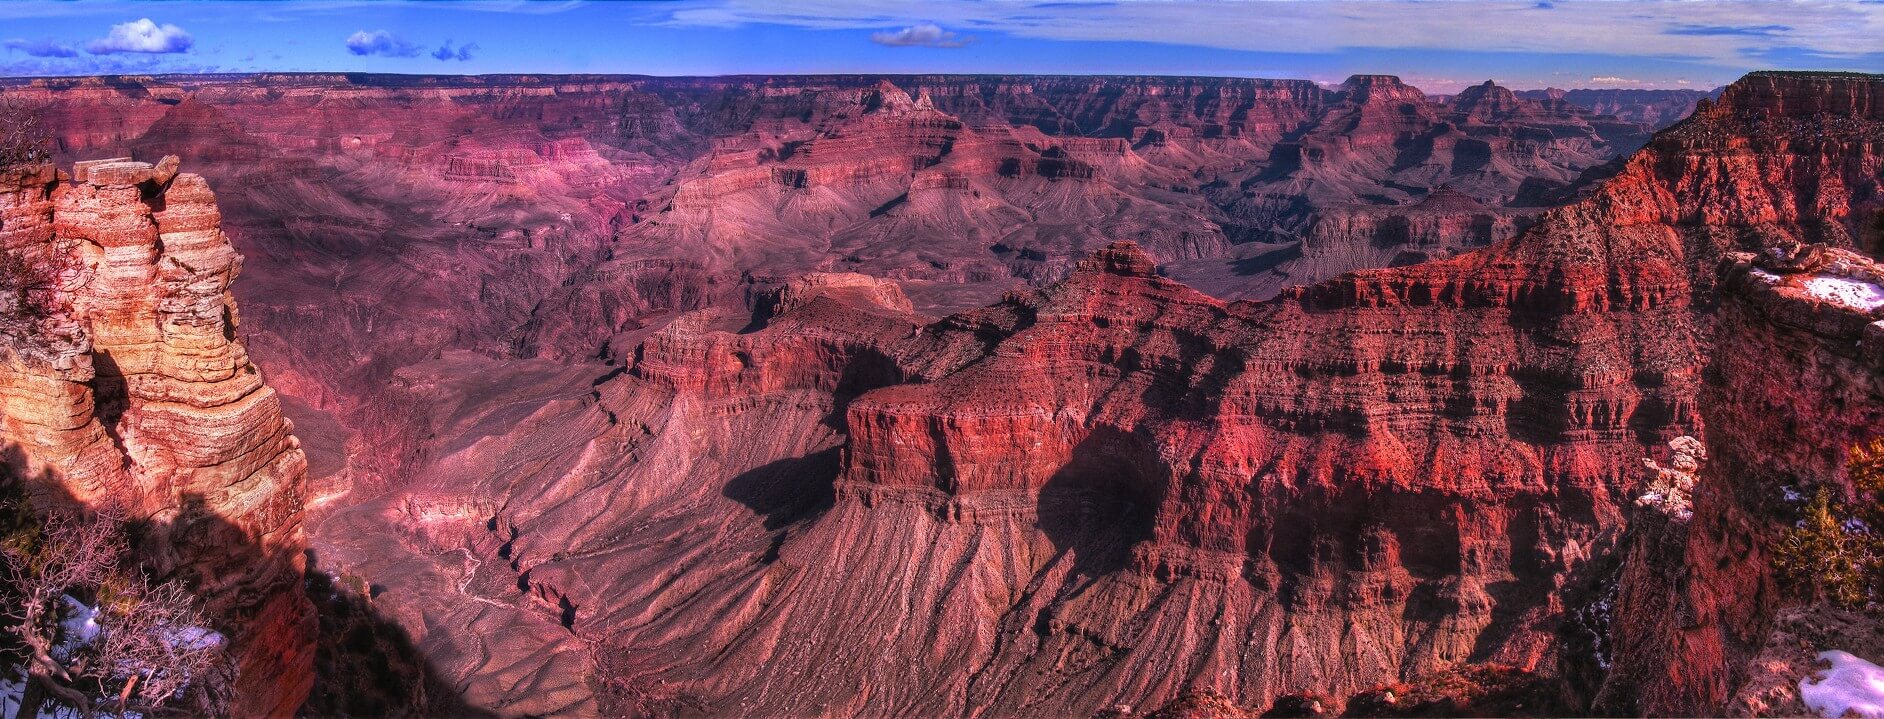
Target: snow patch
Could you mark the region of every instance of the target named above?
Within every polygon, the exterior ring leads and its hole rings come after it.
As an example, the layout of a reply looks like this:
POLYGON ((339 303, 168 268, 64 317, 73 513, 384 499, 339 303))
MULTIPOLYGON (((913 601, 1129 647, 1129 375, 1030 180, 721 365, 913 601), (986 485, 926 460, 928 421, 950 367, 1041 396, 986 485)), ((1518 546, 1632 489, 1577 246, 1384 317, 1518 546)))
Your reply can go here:
POLYGON ((0 717, 13 717, 18 713, 20 703, 23 697, 25 685, 24 679, 14 679, 0 676, 0 717))
MULTIPOLYGON (((11 677, 0 677, 0 717, 16 719, 23 699, 27 680, 23 673, 16 673, 11 677)), ((59 706, 51 702, 43 704, 35 719, 72 719, 78 716, 76 712, 59 706)), ((141 715, 135 712, 125 712, 120 719, 142 719, 141 715)), ((104 712, 99 712, 100 717, 111 717, 118 716, 104 712)))
POLYGON ((1805 280, 1802 285, 1807 294, 1816 299, 1831 302, 1861 311, 1868 312, 1884 306, 1884 289, 1874 283, 1842 277, 1819 275, 1805 280))
POLYGON ((96 609, 68 595, 62 597, 68 608, 68 614, 60 621, 63 640, 51 650, 54 657, 62 660, 70 656, 73 651, 89 644, 97 638, 102 629, 96 620, 98 613, 96 609))
POLYGON ((1830 668, 1801 679, 1799 686, 1800 695, 1805 704, 1820 716, 1831 718, 1854 716, 1870 719, 1884 719, 1884 668, 1846 652, 1833 650, 1821 652, 1818 658, 1831 664, 1830 668))
POLYGON ((166 628, 162 630, 164 642, 172 647, 190 651, 206 650, 221 645, 224 641, 223 635, 207 628, 194 626, 186 626, 179 628, 166 628))

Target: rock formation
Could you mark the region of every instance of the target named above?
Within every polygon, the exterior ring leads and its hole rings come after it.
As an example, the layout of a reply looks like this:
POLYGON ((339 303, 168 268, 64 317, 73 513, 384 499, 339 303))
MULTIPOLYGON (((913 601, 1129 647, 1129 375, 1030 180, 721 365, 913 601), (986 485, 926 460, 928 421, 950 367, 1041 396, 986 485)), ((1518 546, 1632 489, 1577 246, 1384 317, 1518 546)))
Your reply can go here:
POLYGON ((124 158, 82 162, 56 176, 50 166, 15 169, 0 182, 0 237, 14 286, 4 313, 4 364, 0 364, 0 431, 10 446, 9 465, 43 501, 68 500, 92 507, 116 506, 152 528, 140 545, 155 573, 186 579, 233 642, 239 672, 236 714, 285 717, 295 712, 311 687, 312 614, 299 588, 306 540, 301 523, 306 460, 278 403, 236 336, 238 312, 229 288, 241 261, 222 232, 216 201, 203 177, 178 171, 177 157, 153 165, 124 158))
POLYGON ((1718 98, 1721 87, 1710 91, 1701 90, 1581 89, 1563 90, 1552 88, 1544 90, 1517 91, 1517 97, 1538 101, 1562 101, 1600 114, 1614 116, 1623 121, 1649 124, 1659 129, 1674 124, 1691 114, 1700 100, 1718 98))
POLYGON ((1367 80, 1411 98, 1408 118, 1392 119, 1357 146, 1345 138, 1360 95, 1301 81, 1139 77, 833 76, 666 79, 618 76, 441 77, 280 74, 0 81, 0 90, 46 107, 64 157, 177 154, 219 187, 228 234, 248 259, 247 279, 235 287, 247 313, 249 342, 309 442, 315 497, 337 497, 355 487, 369 495, 404 482, 432 451, 417 407, 391 379, 453 349, 492 355, 627 359, 637 343, 686 310, 740 306, 802 272, 857 272, 896 279, 915 306, 933 314, 964 309, 1063 278, 1078 259, 1113 239, 1136 239, 1160 258, 1168 273, 1220 297, 1262 297, 1354 269, 1442 257, 1507 237, 1585 181, 1580 174, 1641 144, 1646 130, 1563 105, 1503 101, 1498 112, 1460 112, 1388 77, 1367 80))
MULTIPOLYGON (((592 387, 561 369, 525 392, 506 377, 469 378, 477 359, 452 355, 409 377, 409 387, 460 399, 428 425, 449 439, 407 492, 432 506, 500 496, 504 501, 418 515, 387 502, 344 511, 331 520, 350 537, 341 556, 371 575, 451 551, 435 575, 394 586, 427 607, 463 592, 486 601, 455 610, 480 623, 505 606, 597 647, 593 702, 620 711, 737 713, 1075 711, 1158 706, 1181 695, 1214 691, 1245 707, 1304 692, 1339 697, 1466 663, 1496 662, 1546 673, 1558 664, 1563 593, 1624 521, 1650 448, 1702 429, 1696 406, 1714 330, 1715 264, 1729 251, 1821 240, 1868 247, 1878 207, 1877 121, 1851 100, 1825 112, 1789 98, 1799 93, 1871 97, 1875 79, 1755 75, 1655 141, 1584 202, 1546 213, 1517 239, 1448 260, 1352 274, 1262 303, 1222 301, 1156 275, 1157 258, 1132 243, 1104 247, 1058 284, 929 324, 862 280, 817 279, 779 293, 759 319, 713 309, 682 315, 623 354, 627 367, 592 387), (390 517, 423 517, 432 549, 396 556, 375 555, 390 517)), ((545 626, 504 665, 505 683, 521 681, 565 640, 545 626)), ((896 101, 902 120, 935 116, 925 103, 896 101)), ((442 655, 470 651, 462 637, 434 637, 442 655)))

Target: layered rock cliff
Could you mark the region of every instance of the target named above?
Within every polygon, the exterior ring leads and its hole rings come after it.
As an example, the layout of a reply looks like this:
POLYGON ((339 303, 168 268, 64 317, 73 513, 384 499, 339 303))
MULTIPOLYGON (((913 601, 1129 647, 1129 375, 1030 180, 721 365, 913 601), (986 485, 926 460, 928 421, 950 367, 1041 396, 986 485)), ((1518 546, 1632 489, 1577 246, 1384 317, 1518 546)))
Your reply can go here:
POLYGON ((397 390, 396 375, 454 349, 494 356, 626 359, 637 343, 685 310, 736 306, 803 272, 859 272, 896 279, 915 305, 933 314, 965 309, 1063 278, 1078 259, 1113 239, 1137 239, 1164 261, 1167 272, 1220 297, 1260 297, 1354 269, 1446 256, 1504 238, 1590 180, 1582 173, 1640 145, 1646 130, 1570 106, 1515 100, 1495 85, 1471 103, 1433 101, 1389 75, 1355 81, 1380 91, 1331 90, 1300 80, 1144 77, 846 76, 679 78, 616 76, 414 76, 286 74, 0 81, 0 91, 46 108, 63 157, 178 154, 220 189, 228 234, 248 259, 247 279, 235 288, 247 311, 250 347, 284 395, 312 452, 316 496, 372 495, 404 483, 433 453, 419 399, 397 390))
POLYGON ((306 538, 301 522, 306 461, 274 391, 266 385, 236 334, 239 313, 229 290, 241 260, 222 232, 216 201, 203 177, 178 171, 177 157, 153 165, 124 158, 77 163, 69 173, 38 166, 10 171, 0 186, 0 234, 11 283, 1 322, 0 431, 9 446, 7 461, 39 501, 71 501, 89 507, 118 507, 150 528, 138 543, 147 565, 157 576, 184 578, 229 637, 239 673, 235 713, 251 716, 289 716, 298 709, 312 684, 312 613, 299 588, 306 538))
MULTIPOLYGON (((1715 349, 1699 404, 1709 421, 1706 439, 1709 457, 1694 492, 1692 513, 1665 517, 1653 512, 1634 518, 1611 596, 1603 650, 1585 659, 1602 665, 1595 681, 1583 681, 1597 709, 1623 714, 1803 714, 1797 683, 1815 669, 1817 651, 1845 650, 1873 662, 1884 660, 1884 623, 1874 614, 1841 611, 1819 600, 1814 586, 1789 586, 1776 555, 1783 535, 1798 523, 1808 498, 1822 491, 1841 500, 1871 501, 1847 471, 1848 452, 1884 433, 1884 265, 1846 250, 1814 250, 1810 264, 1781 266, 1739 254, 1725 262, 1715 349)), ((1803 559, 1814 564, 1835 559, 1815 555, 1803 559)))

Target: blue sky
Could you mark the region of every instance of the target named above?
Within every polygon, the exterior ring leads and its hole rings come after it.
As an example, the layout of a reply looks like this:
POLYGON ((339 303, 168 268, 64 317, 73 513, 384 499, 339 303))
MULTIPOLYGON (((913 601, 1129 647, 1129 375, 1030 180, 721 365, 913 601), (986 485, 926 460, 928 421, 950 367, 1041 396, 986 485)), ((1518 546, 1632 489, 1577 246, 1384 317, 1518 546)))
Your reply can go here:
POLYGON ((467 74, 517 72, 683 75, 715 74, 964 72, 971 73, 1180 74, 1303 78, 1334 83, 1351 73, 1393 73, 1430 91, 1444 92, 1491 78, 1514 87, 1715 87, 1755 68, 1884 71, 1884 0, 1070 0, 937 0, 919 3, 872 0, 676 0, 661 2, 312 1, 28 2, 0 3, 0 75, 61 75, 128 72, 352 71, 467 74))

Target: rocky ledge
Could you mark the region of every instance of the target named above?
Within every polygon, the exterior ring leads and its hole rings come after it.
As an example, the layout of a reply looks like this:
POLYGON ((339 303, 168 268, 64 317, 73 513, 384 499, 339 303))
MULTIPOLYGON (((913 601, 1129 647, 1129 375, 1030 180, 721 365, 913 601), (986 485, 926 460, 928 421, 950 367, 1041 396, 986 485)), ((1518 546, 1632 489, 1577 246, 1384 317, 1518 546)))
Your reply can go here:
POLYGON ((1760 254, 1731 252, 1723 262, 1715 350, 1699 397, 1706 423, 1707 460, 1694 490, 1692 517, 1633 516, 1613 599, 1613 610, 1593 710, 1605 713, 1791 715, 1808 713, 1798 688, 1800 680, 1817 670, 1817 653, 1842 650, 1874 663, 1884 660, 1884 624, 1875 613, 1850 612, 1822 599, 1818 588, 1786 578, 1780 546, 1802 518, 1813 495, 1865 499, 1846 466, 1850 448, 1884 436, 1884 264, 1850 250, 1792 244, 1760 254))
POLYGON ((68 173, 35 166, 0 177, 0 252, 6 272, 5 307, 0 307, 0 431, 9 470, 25 479, 35 501, 117 508, 151 528, 139 549, 154 572, 188 581, 232 642, 239 673, 236 715, 289 716, 300 706, 312 683, 313 615, 299 588, 306 544, 301 522, 306 460, 274 391, 264 383, 237 334, 239 312, 229 289, 242 261, 222 232, 215 198, 202 176, 180 172, 177 157, 153 164, 124 158, 79 162, 68 173))

